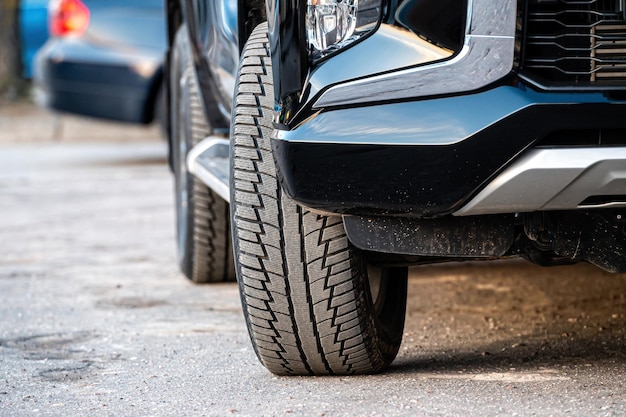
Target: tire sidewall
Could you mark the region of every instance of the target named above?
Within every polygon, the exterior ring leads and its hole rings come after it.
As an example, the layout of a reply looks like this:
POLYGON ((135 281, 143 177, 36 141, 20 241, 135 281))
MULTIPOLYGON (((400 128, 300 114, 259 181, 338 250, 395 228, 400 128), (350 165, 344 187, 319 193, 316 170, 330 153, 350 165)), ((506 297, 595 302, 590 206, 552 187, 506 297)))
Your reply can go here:
POLYGON ((172 157, 175 188, 175 199, 177 246, 178 263, 185 274, 190 277, 192 266, 194 210, 190 205, 190 198, 193 192, 193 179, 187 168, 186 157, 191 145, 191 139, 189 109, 189 97, 190 91, 187 70, 187 56, 188 40, 185 26, 181 26, 176 35, 172 56, 170 83, 172 98, 171 125, 172 129, 172 157))

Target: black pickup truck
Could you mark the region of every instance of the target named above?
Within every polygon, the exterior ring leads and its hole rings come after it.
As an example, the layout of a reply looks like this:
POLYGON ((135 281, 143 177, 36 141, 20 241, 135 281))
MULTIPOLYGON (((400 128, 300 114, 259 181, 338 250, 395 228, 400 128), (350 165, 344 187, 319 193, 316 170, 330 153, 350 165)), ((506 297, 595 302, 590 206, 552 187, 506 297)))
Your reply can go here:
POLYGON ((432 262, 520 257, 544 266, 585 261, 612 272, 626 272, 626 0, 167 0, 169 47, 168 64, 171 159, 176 185, 179 260, 184 273, 195 282, 238 281, 251 340, 259 359, 273 374, 302 375, 370 373, 384 370, 396 356, 404 330, 408 266, 432 262))

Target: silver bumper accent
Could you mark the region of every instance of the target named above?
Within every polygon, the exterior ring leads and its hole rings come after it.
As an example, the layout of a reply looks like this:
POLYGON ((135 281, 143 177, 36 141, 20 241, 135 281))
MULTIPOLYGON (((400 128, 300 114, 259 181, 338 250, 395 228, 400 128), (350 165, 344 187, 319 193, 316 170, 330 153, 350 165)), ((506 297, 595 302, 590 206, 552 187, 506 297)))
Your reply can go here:
POLYGON ((226 201, 230 203, 229 174, 229 160, 230 146, 229 141, 219 137, 208 137, 198 144, 188 153, 187 160, 187 166, 190 173, 194 175, 226 201))
POLYGON ((609 147, 603 148, 536 149, 530 151, 497 177, 473 199, 461 209, 454 213, 455 216, 461 216, 553 210, 565 210, 616 207, 626 207, 626 147, 609 147), (612 201, 600 204, 581 204, 587 199, 594 196, 623 196, 623 198, 615 197, 612 201))
POLYGON ((479 89, 500 79, 510 73, 513 68, 515 47, 517 0, 469 0, 468 9, 468 19, 464 45, 461 51, 450 60, 393 72, 337 85, 327 90, 313 105, 317 108, 370 102, 466 92, 479 89))

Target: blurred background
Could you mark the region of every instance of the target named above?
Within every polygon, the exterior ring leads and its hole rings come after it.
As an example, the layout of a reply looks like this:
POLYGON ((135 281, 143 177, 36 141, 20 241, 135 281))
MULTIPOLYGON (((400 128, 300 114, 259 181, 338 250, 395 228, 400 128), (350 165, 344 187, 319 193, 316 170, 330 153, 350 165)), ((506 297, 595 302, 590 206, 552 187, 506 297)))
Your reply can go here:
POLYGON ((34 103, 57 114, 88 116, 93 120, 106 120, 141 126, 157 125, 162 135, 167 126, 164 103, 163 69, 166 41, 164 9, 162 0, 15 0, 0 0, 0 99, 6 117, 10 107, 22 107, 34 103))
POLYGON ((36 51, 44 44, 48 37, 48 23, 47 0, 0 0, 0 92, 4 99, 15 99, 19 96, 26 94, 29 86, 28 82, 32 75, 32 62, 36 51))

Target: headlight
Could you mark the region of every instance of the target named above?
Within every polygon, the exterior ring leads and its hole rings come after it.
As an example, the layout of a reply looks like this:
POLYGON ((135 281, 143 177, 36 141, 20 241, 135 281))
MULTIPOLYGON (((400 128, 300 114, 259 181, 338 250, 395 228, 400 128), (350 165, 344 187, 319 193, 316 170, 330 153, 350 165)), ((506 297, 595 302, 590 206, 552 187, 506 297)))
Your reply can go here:
POLYGON ((337 49, 345 46, 355 41, 375 28, 381 16, 381 0, 307 0, 306 28, 310 54, 313 60, 327 55, 337 49))

